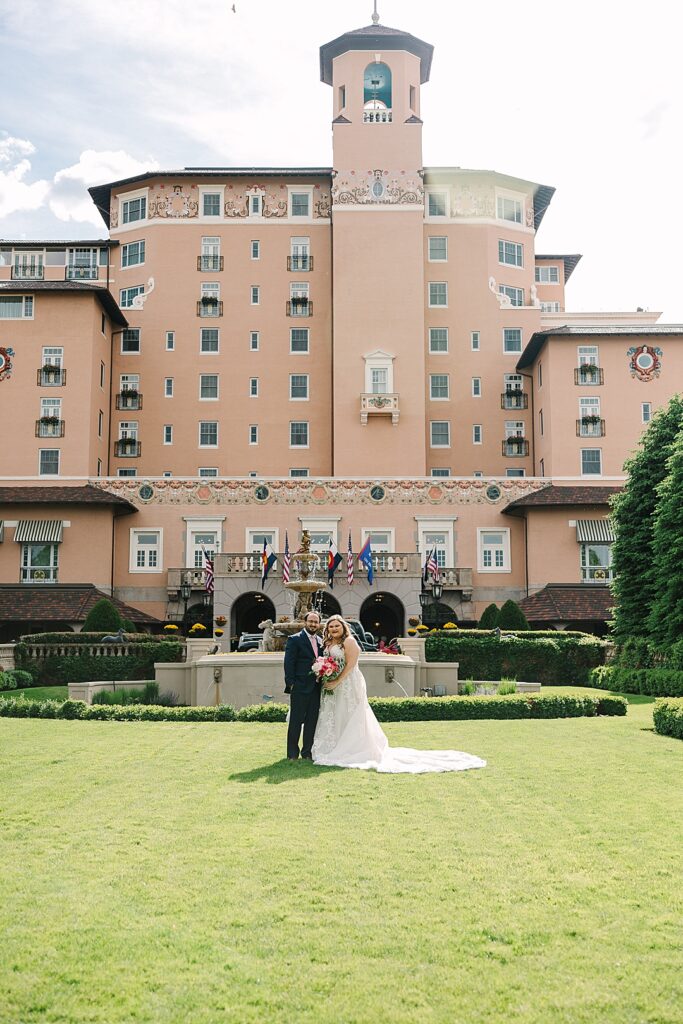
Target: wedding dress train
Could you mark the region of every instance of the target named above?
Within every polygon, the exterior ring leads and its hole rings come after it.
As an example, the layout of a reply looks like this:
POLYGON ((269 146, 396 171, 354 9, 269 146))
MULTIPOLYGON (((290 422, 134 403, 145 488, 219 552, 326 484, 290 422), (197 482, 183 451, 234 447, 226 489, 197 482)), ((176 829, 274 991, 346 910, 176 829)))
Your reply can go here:
MULTIPOLYGON (((424 751, 398 747, 390 747, 388 741, 368 703, 365 678, 357 665, 330 695, 323 693, 312 751, 313 760, 316 764, 362 769, 371 769, 385 773, 418 773, 456 771, 485 767, 487 762, 478 757, 458 751, 424 751)), ((330 653, 336 656, 343 653, 340 647, 332 647, 330 653)))

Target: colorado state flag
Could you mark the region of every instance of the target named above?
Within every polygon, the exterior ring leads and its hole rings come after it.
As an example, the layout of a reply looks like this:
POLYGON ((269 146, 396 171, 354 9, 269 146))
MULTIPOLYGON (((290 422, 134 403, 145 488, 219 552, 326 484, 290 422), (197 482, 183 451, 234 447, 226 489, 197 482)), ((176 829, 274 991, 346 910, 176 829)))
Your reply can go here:
POLYGON ((338 551, 336 545, 332 539, 330 539, 327 562, 328 582, 330 588, 333 588, 334 580, 334 574, 342 561, 342 558, 338 551))
POLYGON ((262 566, 261 583, 263 589, 270 570, 276 562, 276 556, 271 547, 264 539, 263 551, 261 557, 262 566))

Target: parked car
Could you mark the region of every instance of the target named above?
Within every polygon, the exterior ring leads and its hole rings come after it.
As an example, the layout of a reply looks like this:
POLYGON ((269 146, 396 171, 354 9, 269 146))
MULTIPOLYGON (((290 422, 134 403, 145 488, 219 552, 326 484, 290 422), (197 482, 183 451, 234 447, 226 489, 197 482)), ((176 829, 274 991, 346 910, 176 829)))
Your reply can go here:
POLYGON ((241 652, 253 650, 262 650, 262 640, 263 638, 261 633, 251 633, 243 632, 240 637, 237 646, 237 651, 241 652))

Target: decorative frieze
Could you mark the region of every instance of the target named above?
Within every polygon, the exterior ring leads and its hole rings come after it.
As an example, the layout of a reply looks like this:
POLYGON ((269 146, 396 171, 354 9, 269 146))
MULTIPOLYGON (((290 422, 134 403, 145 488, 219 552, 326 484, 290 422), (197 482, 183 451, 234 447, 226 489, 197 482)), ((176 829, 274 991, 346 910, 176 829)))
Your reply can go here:
POLYGON ((333 171, 334 181, 331 192, 333 205, 411 205, 422 206, 424 202, 424 191, 419 171, 391 170, 376 169, 363 172, 353 170, 333 171))

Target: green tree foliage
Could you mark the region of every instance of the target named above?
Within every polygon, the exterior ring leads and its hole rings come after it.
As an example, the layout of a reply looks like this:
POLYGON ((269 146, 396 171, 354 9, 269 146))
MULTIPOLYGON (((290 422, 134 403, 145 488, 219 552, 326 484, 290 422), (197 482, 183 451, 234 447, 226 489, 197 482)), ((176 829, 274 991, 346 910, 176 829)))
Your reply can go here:
POLYGON ((656 414, 641 439, 638 449, 625 465, 628 478, 624 491, 612 501, 612 516, 616 535, 612 550, 614 581, 612 589, 615 601, 614 618, 614 631, 618 642, 629 637, 647 636, 649 632, 649 617, 659 589, 654 556, 654 518, 658 500, 657 490, 667 474, 667 458, 683 423, 683 396, 674 396, 666 407, 656 414))
POLYGON ((524 613, 517 603, 512 600, 508 600, 501 606, 497 624, 501 629, 510 630, 529 630, 529 623, 524 613))
POLYGON ((658 502, 654 525, 654 569, 657 585, 648 620, 649 631, 654 644, 666 650, 683 637, 683 423, 667 459, 667 476, 658 488, 658 502))
POLYGON ((136 633, 137 631, 135 624, 129 619, 124 618, 122 621, 123 629, 128 633, 136 633))
POLYGON ((94 605, 88 614, 83 626, 83 632, 111 631, 116 632, 122 627, 123 621, 119 612, 110 600, 103 598, 94 605))
POLYGON ((479 621, 478 626, 479 629, 494 629, 499 623, 499 607, 494 603, 490 603, 485 609, 479 621))

